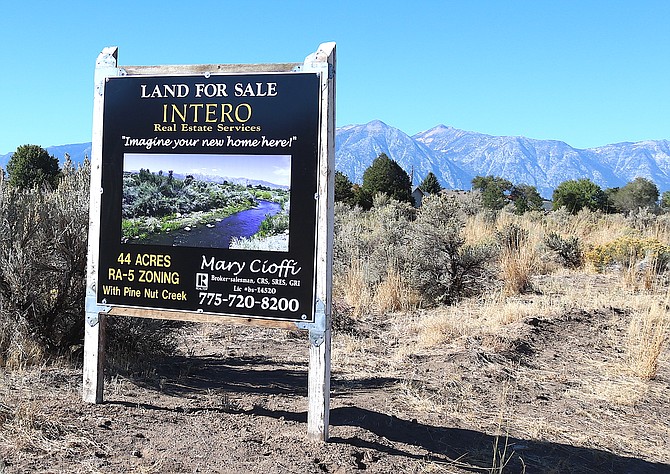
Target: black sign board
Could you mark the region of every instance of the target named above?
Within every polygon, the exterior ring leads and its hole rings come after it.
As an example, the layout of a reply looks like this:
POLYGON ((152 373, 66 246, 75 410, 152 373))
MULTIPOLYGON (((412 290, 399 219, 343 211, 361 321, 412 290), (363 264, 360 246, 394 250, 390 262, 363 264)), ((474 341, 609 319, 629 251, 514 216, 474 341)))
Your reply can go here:
POLYGON ((314 317, 315 243, 319 112, 319 75, 312 73, 284 73, 280 74, 208 74, 196 76, 125 76, 107 78, 104 94, 102 165, 102 184, 97 301, 102 304, 169 310, 176 310, 310 322, 314 317))

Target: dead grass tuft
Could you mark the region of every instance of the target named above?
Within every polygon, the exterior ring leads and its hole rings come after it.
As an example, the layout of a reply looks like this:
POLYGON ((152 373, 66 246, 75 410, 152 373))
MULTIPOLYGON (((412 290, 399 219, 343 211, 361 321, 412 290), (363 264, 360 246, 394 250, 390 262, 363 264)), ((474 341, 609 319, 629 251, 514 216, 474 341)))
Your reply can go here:
POLYGON ((359 316, 368 311, 372 303, 372 297, 369 285, 367 284, 365 272, 365 267, 360 259, 354 257, 350 264, 342 279, 341 286, 341 290, 343 294, 344 301, 352 308, 352 312, 354 316, 359 316))
POLYGON ((508 400, 508 396, 510 388, 507 383, 503 383, 500 390, 498 403, 499 409, 497 420, 496 434, 494 440, 492 462, 489 473, 497 473, 501 474, 505 472, 506 467, 514 455, 509 444, 509 422, 508 418, 509 414, 508 400))
POLYGON ((18 331, 14 331, 3 358, 0 353, 0 366, 3 366, 11 370, 24 369, 28 367, 41 365, 45 360, 45 353, 43 347, 33 340, 28 338, 22 333, 18 331))
POLYGON ((656 256, 652 255, 643 259, 633 259, 622 269, 621 274, 622 280, 624 287, 637 291, 655 292, 662 288, 666 282, 667 276, 663 273, 659 272, 659 262, 656 256))
POLYGON ((668 298, 667 296, 664 305, 652 304, 645 310, 634 312, 628 328, 627 351, 626 351, 628 365, 633 374, 643 379, 650 380, 656 377, 659 365, 659 358, 667 341, 670 330, 670 320, 667 309, 668 298))
POLYGON ((0 427, 0 448, 6 453, 14 453, 15 458, 43 457, 51 459, 55 457, 70 458, 75 457, 85 451, 102 453, 104 449, 87 435, 74 426, 63 425, 58 419, 54 419, 41 412, 41 408, 36 401, 26 401, 14 408, 0 404, 0 420, 4 420, 0 427))
POLYGON ((418 306, 420 298, 416 290, 414 289, 403 280, 400 273, 393 265, 389 265, 387 272, 387 276, 377 287, 372 301, 376 309, 383 313, 391 311, 409 311, 414 309, 418 306))
POLYGON ((507 222, 496 232, 498 239, 502 245, 500 257, 500 275, 503 282, 503 293, 508 296, 526 293, 532 289, 532 276, 537 273, 539 257, 537 252, 535 238, 531 239, 531 231, 513 222, 507 222))
POLYGON ((501 276, 503 283, 504 293, 509 296, 526 293, 532 289, 532 277, 535 272, 537 258, 536 254, 527 244, 516 250, 505 250, 500 258, 501 276))
POLYGON ((418 330, 417 342, 420 347, 425 348, 438 346, 446 342, 463 335, 463 327, 461 318, 451 312, 445 313, 432 313, 423 317, 417 322, 418 330))

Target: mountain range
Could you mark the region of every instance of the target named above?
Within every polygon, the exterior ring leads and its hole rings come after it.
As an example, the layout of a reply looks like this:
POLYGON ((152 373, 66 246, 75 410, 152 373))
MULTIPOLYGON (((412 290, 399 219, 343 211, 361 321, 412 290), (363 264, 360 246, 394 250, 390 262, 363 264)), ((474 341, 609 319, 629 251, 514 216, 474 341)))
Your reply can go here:
MULTIPOLYGON (((289 186, 274 183, 263 180, 241 177, 234 177, 218 175, 198 173, 182 174, 184 173, 173 173, 173 177, 184 181, 189 175, 196 180, 204 182, 221 184, 228 183, 244 186, 261 186, 272 189, 289 190, 289 186)), ((139 173, 139 170, 124 170, 124 173, 135 174, 139 173)))
POLYGON ((364 171, 382 151, 396 161, 412 176, 414 185, 418 185, 431 170, 445 188, 470 189, 472 177, 492 175, 504 177, 516 184, 531 184, 545 197, 550 198, 554 188, 561 182, 572 179, 589 178, 603 188, 620 187, 640 176, 654 181, 661 192, 670 190, 670 140, 661 140, 618 143, 595 148, 579 149, 557 140, 537 140, 524 137, 494 136, 439 125, 426 131, 410 136, 377 120, 363 125, 354 125, 338 128, 336 136, 336 168, 346 174, 354 182, 361 182, 364 171))
MULTIPOLYGON (((380 153, 385 153, 410 174, 414 185, 418 185, 429 172, 433 172, 444 187, 454 189, 470 189, 472 177, 492 175, 503 177, 517 184, 531 184, 545 197, 550 198, 554 188, 561 182, 571 179, 589 178, 603 188, 620 187, 640 176, 654 181, 661 192, 670 190, 670 140, 653 140, 612 144, 595 148, 579 149, 557 140, 539 140, 518 136, 493 136, 440 125, 411 136, 378 120, 365 124, 340 127, 336 131, 336 169, 344 173, 354 182, 362 182, 363 173, 380 153)), ((86 155, 90 155, 91 143, 48 147, 47 151, 62 160, 67 151, 74 162, 81 162, 86 155)), ((11 154, 0 156, 0 165, 4 168, 11 154)))

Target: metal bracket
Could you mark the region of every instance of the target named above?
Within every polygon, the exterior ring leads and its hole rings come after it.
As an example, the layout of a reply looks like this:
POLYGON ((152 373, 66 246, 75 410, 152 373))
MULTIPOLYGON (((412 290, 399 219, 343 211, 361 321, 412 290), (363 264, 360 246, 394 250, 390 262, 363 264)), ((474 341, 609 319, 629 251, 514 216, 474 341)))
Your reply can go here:
POLYGON ((314 322, 300 322, 296 323, 297 327, 300 329, 309 331, 309 338, 310 342, 313 346, 318 347, 325 341, 326 323, 325 304, 319 299, 316 300, 314 322))
MULTIPOLYGON (((98 324, 99 320, 99 313, 107 313, 111 310, 111 306, 104 305, 99 305, 96 300, 95 296, 87 296, 85 303, 85 316, 86 322, 89 326, 93 327, 98 324)), ((103 299, 103 303, 105 302, 103 299)))

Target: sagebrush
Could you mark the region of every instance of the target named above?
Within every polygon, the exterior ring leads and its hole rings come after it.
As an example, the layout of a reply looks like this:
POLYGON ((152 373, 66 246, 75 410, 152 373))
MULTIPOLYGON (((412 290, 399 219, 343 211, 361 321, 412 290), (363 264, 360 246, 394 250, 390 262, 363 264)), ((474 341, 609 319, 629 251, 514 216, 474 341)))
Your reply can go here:
MULTIPOLYGON (((83 342, 89 196, 90 166, 88 160, 77 169, 67 160, 56 188, 46 186, 23 189, 11 185, 5 180, 0 179, 0 364, 14 367, 42 362, 46 359, 67 356, 76 361, 80 359, 83 342)), ((172 326, 129 320, 111 324, 107 333, 111 352, 129 354, 163 352, 173 349, 172 326), (143 330, 141 338, 133 336, 141 326, 143 330)))

